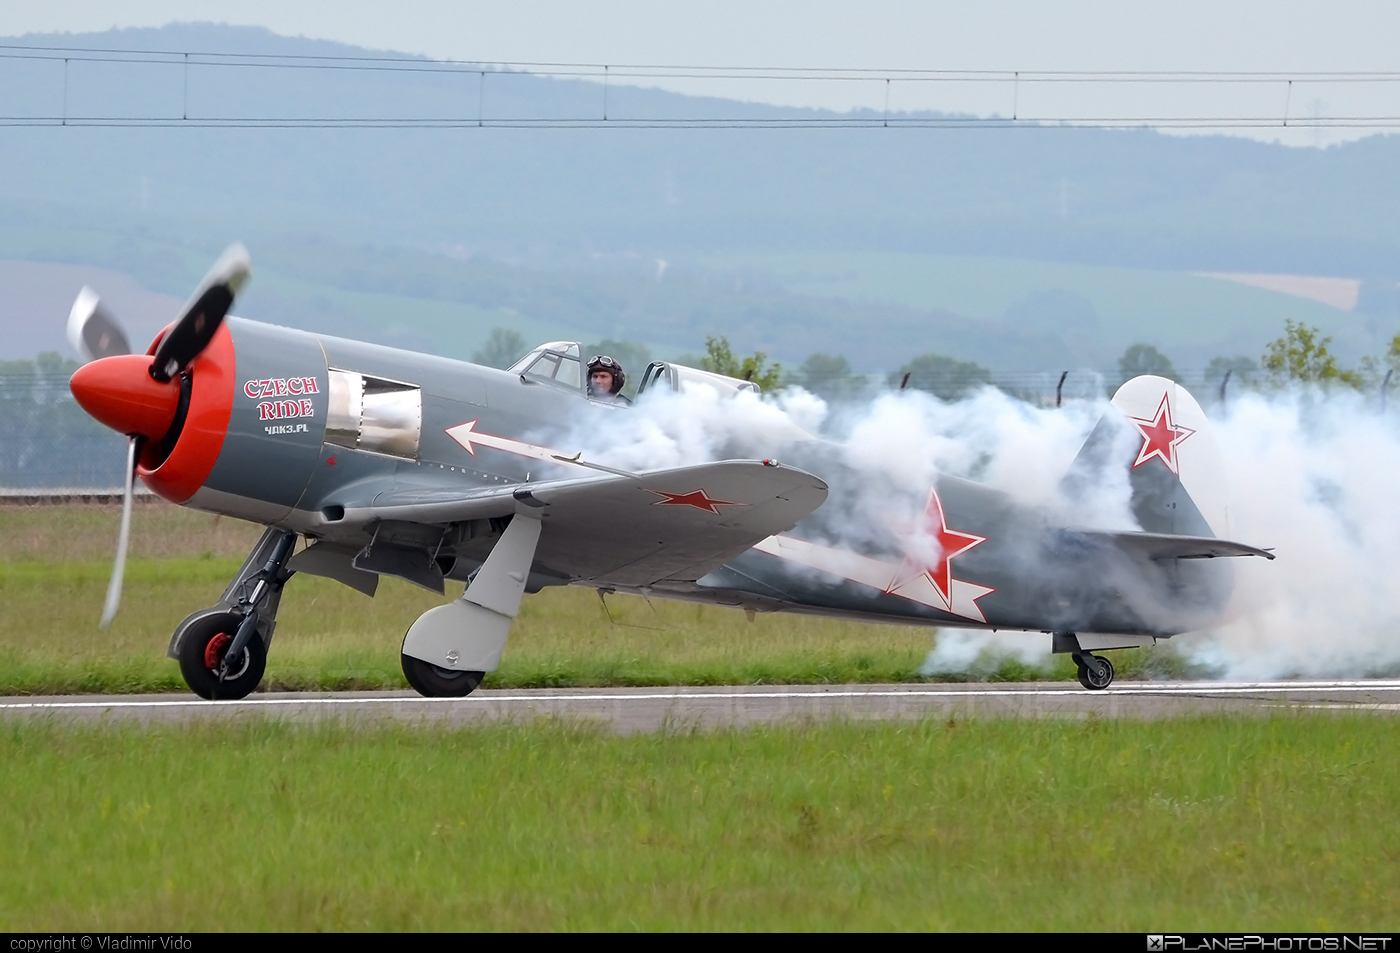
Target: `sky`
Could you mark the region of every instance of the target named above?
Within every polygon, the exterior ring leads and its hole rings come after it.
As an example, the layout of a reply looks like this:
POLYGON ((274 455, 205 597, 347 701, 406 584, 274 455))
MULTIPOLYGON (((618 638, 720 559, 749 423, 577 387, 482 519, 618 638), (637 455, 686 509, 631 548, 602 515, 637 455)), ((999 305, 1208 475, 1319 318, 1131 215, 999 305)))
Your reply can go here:
MULTIPOLYGON (((1400 4, 1370 0, 1235 2, 1224 0, 1112 0, 953 0, 946 2, 795 0, 709 0, 704 4, 646 0, 587 2, 563 0, 399 0, 393 5, 363 0, 134 0, 124 2, 3 0, 0 4, 0 37, 35 32, 80 32, 196 21, 263 26, 275 32, 448 59, 512 63, 542 62, 902 70, 1150 70, 1313 72, 1318 71, 1400 71, 1400 4)), ((1400 115, 1400 81, 1360 83, 1270 82, 1224 85, 969 83, 870 80, 862 82, 674 78, 653 83, 676 90, 786 105, 883 109, 888 92, 890 110, 935 109, 1038 118, 1123 116, 1279 116, 1400 115)), ((1318 145, 1365 133, 1270 130, 1250 134, 1298 145, 1318 145)))

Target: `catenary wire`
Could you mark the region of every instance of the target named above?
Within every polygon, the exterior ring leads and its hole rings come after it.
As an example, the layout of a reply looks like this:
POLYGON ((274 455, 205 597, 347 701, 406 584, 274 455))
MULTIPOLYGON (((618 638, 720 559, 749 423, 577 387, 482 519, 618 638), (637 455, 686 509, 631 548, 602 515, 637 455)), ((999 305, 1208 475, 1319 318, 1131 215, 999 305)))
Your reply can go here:
MULTIPOLYGON (((491 62, 403 57, 342 56, 0 44, 0 60, 64 62, 65 83, 70 62, 174 66, 184 69, 186 100, 189 68, 221 68, 435 74, 465 76, 529 76, 583 80, 605 84, 641 80, 732 80, 795 83, 860 82, 890 84, 986 84, 1019 87, 1052 84, 1107 85, 1288 85, 1308 83, 1392 86, 1400 82, 1397 71, 1339 71, 1045 70, 881 69, 846 67, 719 66, 528 61, 491 62)), ((1187 130, 1236 129, 1400 129, 1400 115, 1288 116, 1288 111, 1226 116, 1132 115, 1023 115, 978 117, 967 114, 860 109, 852 112, 809 115, 820 110, 775 106, 794 114, 761 117, 721 116, 700 118, 599 115, 565 117, 487 116, 479 102, 477 116, 189 116, 188 104, 180 116, 116 116, 0 115, 0 127, 75 126, 149 128, 381 128, 385 129, 470 128, 557 129, 612 128, 651 129, 797 129, 801 128, 1034 129, 1067 127, 1114 129, 1158 128, 1187 130)))

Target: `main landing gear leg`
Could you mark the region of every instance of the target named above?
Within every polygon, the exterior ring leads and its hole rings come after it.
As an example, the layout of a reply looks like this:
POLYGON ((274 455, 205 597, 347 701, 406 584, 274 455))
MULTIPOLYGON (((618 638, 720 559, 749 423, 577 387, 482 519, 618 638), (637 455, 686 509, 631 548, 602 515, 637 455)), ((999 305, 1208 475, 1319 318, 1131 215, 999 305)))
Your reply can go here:
POLYGON ((463 697, 475 690, 487 672, 497 669, 512 620, 518 612, 541 530, 541 519, 516 513, 459 600, 424 612, 411 626, 402 645, 401 664, 410 686, 426 697, 463 697))
POLYGON ((1059 654, 1069 653, 1076 665, 1078 680, 1083 687, 1092 690, 1104 690, 1112 684, 1115 674, 1113 665, 1109 660, 1082 649, 1075 634, 1071 632, 1053 632, 1052 637, 1052 652, 1059 654))
POLYGON ((285 569, 297 537, 294 532, 268 527, 216 606, 195 612, 180 623, 172 637, 168 654, 179 662, 183 678, 194 693, 206 699, 240 699, 251 693, 262 679, 283 585, 293 573, 285 569))

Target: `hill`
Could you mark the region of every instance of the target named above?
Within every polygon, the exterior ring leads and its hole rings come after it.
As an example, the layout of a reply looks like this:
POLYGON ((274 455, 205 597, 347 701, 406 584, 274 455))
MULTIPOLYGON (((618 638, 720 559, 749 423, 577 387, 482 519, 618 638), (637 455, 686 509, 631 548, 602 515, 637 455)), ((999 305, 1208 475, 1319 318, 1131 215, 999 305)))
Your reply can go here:
MULTIPOLYGON (((942 130, 644 129, 29 128, 0 126, 0 258, 112 269, 151 292, 181 299, 225 242, 238 237, 253 248, 258 275, 241 310, 250 316, 466 356, 494 326, 517 327, 526 337, 635 338, 664 353, 696 350, 712 332, 794 363, 816 349, 847 354, 858 369, 887 370, 911 354, 934 349, 1010 371, 1110 363, 1128 342, 1149 340, 1189 367, 1222 353, 1256 354, 1287 317, 1317 323, 1357 353, 1394 334, 1400 237, 1400 185, 1389 172, 1400 158, 1400 140, 1381 136, 1323 150, 1291 149, 1238 139, 1079 129, 942 130), (1357 314, 1187 272, 1259 272, 1346 276, 1366 280, 1357 314)), ((60 60, 0 58, 0 115, 254 117, 593 116, 602 104, 597 83, 494 71, 486 75, 196 66, 187 77, 173 64, 70 62, 65 84, 60 60)), ((392 55, 247 28, 182 24, 162 29, 19 38, 28 47, 182 51, 288 57, 392 55)), ((613 116, 792 116, 794 111, 617 86, 607 93, 613 116)), ((0 319, 38 321, 27 306, 11 304, 0 319)))
MULTIPOLYGON (((1393 274, 1400 246, 1399 140, 1385 135, 1325 149, 1293 149, 1223 136, 1169 136, 1147 131, 1028 128, 1001 130, 371 129, 5 128, 0 133, 7 174, 0 183, 0 200, 15 211, 55 203, 140 221, 168 217, 266 231, 528 253, 532 249, 580 253, 619 248, 856 248, 1029 258, 1179 270, 1287 272, 1365 276, 1393 274)), ((598 83, 492 72, 478 101, 478 76, 194 66, 184 96, 180 68, 142 63, 70 63, 65 89, 61 60, 0 59, 0 114, 90 116, 401 117, 484 116, 597 116, 603 105, 598 83)), ((20 37, 25 45, 215 52, 304 57, 377 55, 375 51, 227 26, 185 25, 161 29, 20 37)), ((611 116, 792 115, 795 111, 616 86, 608 93, 611 116)))

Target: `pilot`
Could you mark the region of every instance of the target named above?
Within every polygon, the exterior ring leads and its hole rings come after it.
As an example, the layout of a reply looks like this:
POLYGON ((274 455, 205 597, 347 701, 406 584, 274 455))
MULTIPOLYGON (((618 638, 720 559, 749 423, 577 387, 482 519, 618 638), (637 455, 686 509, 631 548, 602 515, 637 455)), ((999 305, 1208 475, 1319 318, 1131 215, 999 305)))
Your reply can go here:
POLYGON ((627 379, 622 367, 618 361, 608 355, 598 355, 591 358, 588 363, 588 392, 590 397, 595 400, 626 405, 632 402, 620 393, 627 379))

